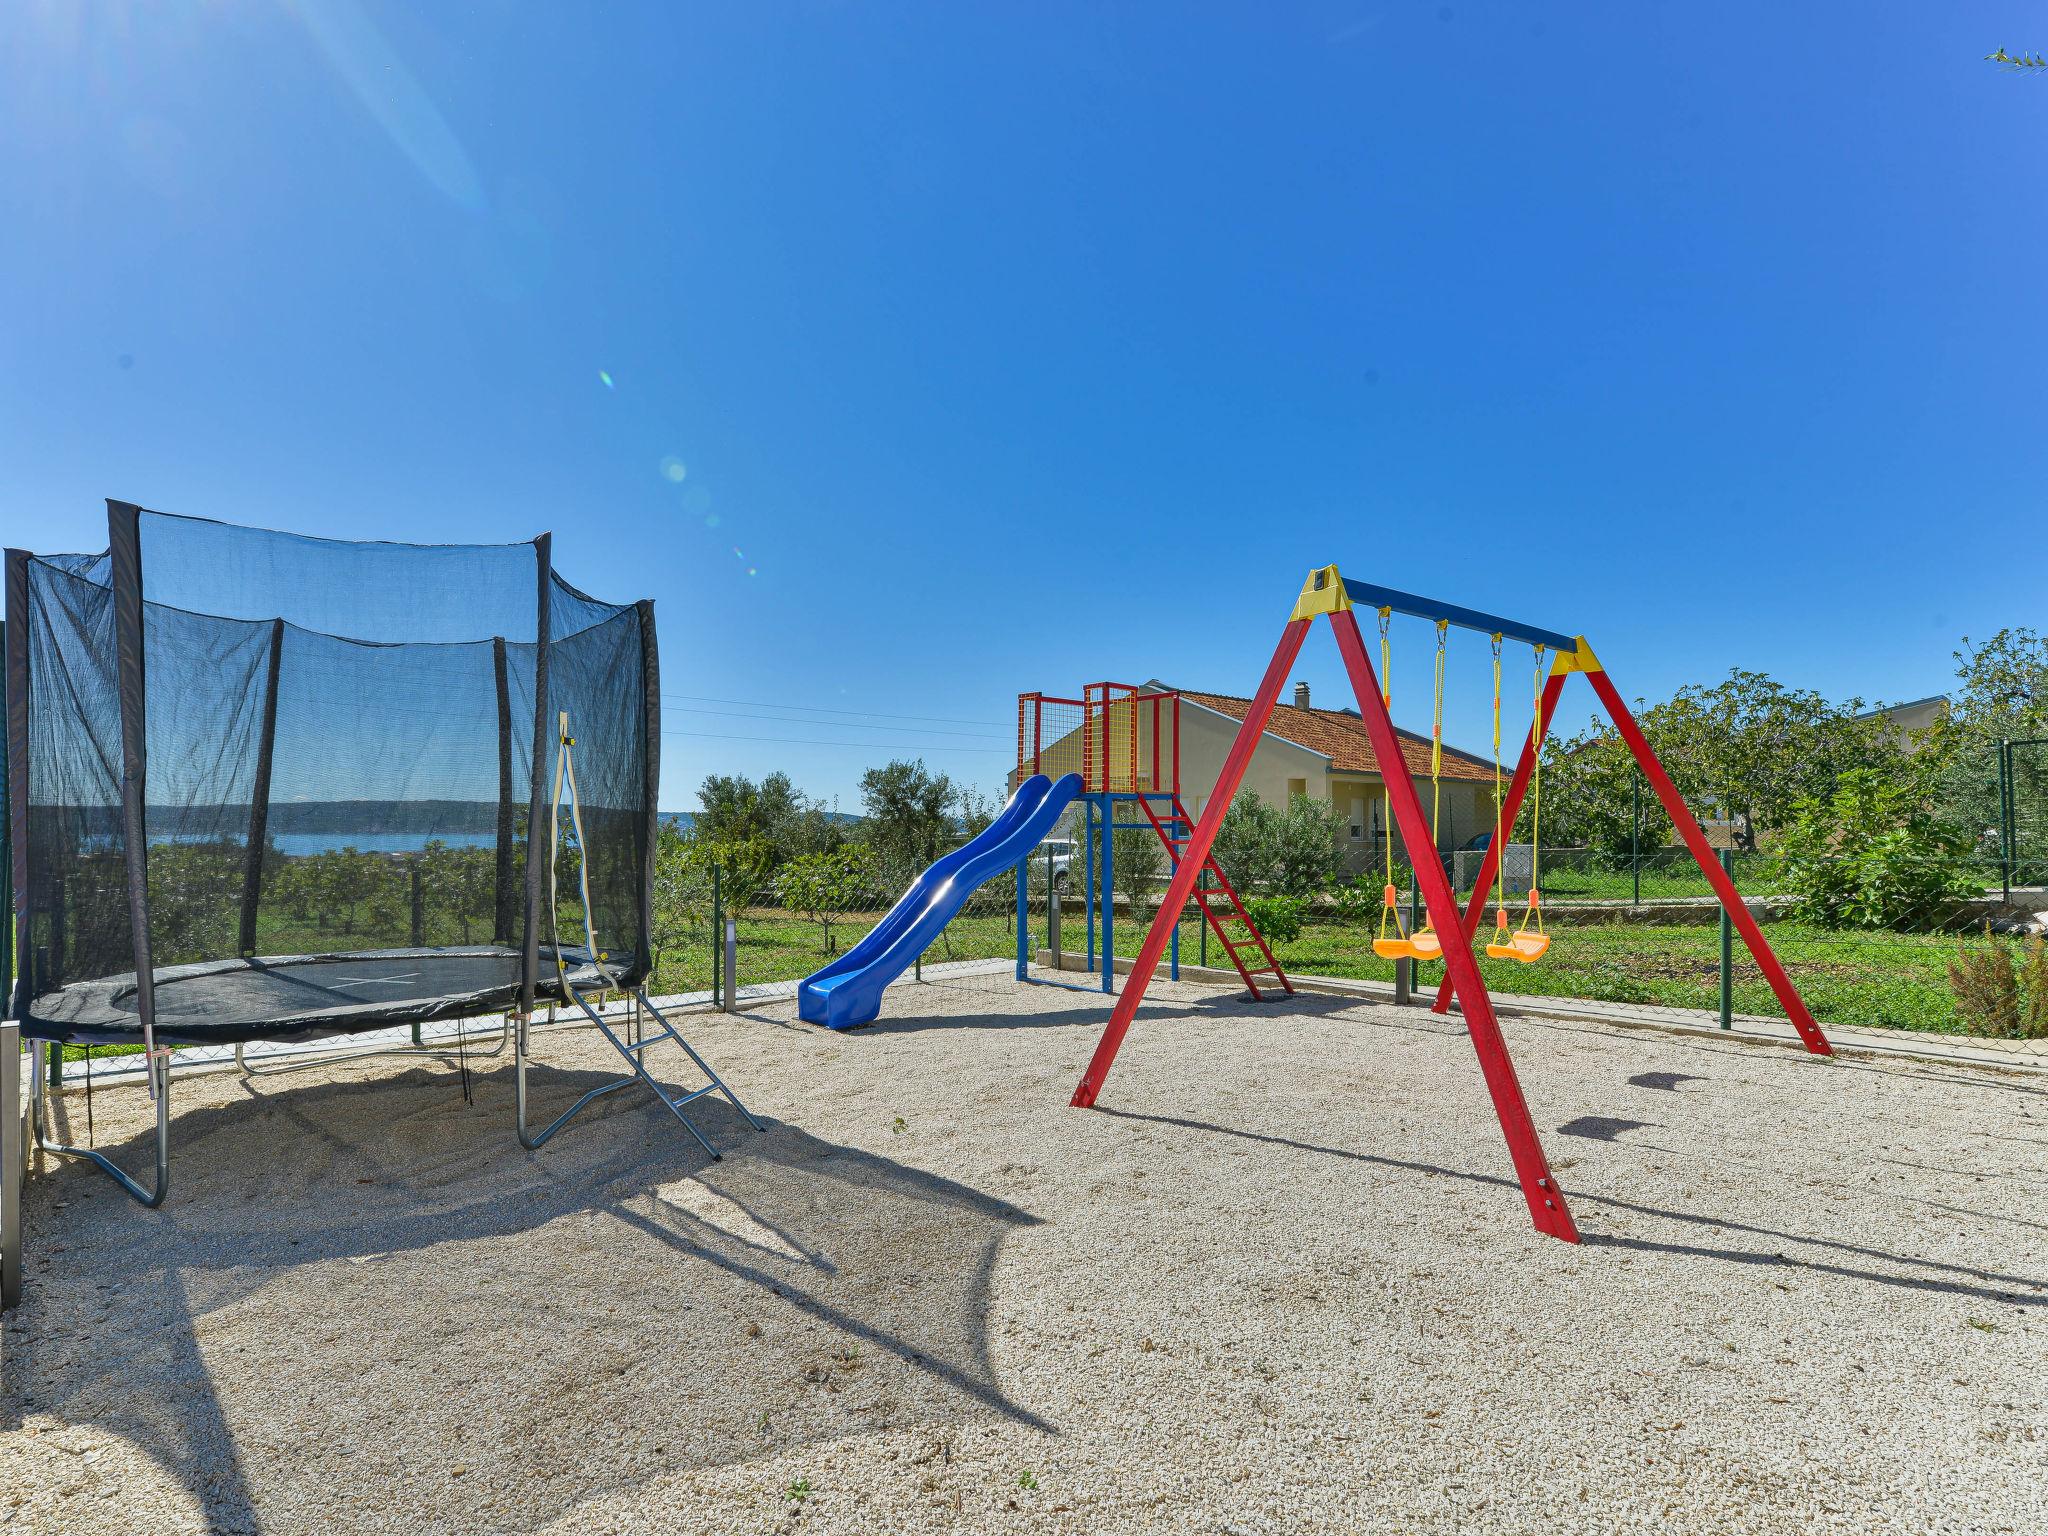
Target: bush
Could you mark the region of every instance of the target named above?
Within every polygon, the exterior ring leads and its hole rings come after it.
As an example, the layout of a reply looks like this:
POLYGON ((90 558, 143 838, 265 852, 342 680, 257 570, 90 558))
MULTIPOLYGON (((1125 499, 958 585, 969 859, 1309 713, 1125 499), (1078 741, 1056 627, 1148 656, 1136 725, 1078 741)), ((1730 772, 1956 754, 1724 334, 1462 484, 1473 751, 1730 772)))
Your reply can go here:
POLYGON ((1242 793, 1230 804, 1218 829, 1211 854, 1226 877, 1242 896, 1275 885, 1281 866, 1281 813, 1266 805, 1256 794, 1242 793))
POLYGON ((1384 903, 1384 882, 1376 877, 1361 875, 1346 883, 1337 887, 1333 894, 1333 900, 1339 920, 1346 924, 1357 924, 1376 921, 1384 903))
POLYGON ((1787 886, 1800 900, 1800 916, 1827 926, 1910 929, 1942 926, 1951 921, 1959 903, 1982 894, 1983 885, 1972 869, 1969 837, 1935 820, 1914 788, 1875 771, 1858 769, 1844 774, 1828 797, 1802 800, 1783 842, 1787 886))
POLYGON ((2013 946, 1992 938, 1988 922, 1984 931, 1985 945, 1975 950, 1959 940, 1957 957, 1947 968, 1956 1001, 1957 1014, 1967 1032, 1975 1036, 2005 1039, 2048 1039, 2048 941, 2036 934, 2025 941, 2022 960, 2016 965, 2013 946))
POLYGON ((1337 874, 1340 862, 1337 839, 1342 817, 1334 805, 1302 795, 1293 796, 1284 812, 1267 805, 1255 794, 1243 793, 1231 804, 1220 826, 1211 854, 1241 896, 1256 891, 1276 892, 1307 901, 1328 887, 1337 874))
POLYGON ((1167 869, 1167 850, 1156 833, 1146 827, 1120 829, 1113 834, 1113 875, 1116 895, 1123 897, 1133 920, 1146 921, 1163 894, 1160 878, 1167 869))
POLYGON ((1337 875, 1340 863, 1337 839, 1343 823, 1339 810, 1331 803, 1296 794, 1279 822, 1279 866, 1275 883, 1282 894, 1308 901, 1328 887, 1337 875))
POLYGON ((1269 944, 1293 942, 1301 937, 1307 904, 1305 900, 1291 896, 1279 895, 1242 898, 1242 903, 1248 915, 1269 944))

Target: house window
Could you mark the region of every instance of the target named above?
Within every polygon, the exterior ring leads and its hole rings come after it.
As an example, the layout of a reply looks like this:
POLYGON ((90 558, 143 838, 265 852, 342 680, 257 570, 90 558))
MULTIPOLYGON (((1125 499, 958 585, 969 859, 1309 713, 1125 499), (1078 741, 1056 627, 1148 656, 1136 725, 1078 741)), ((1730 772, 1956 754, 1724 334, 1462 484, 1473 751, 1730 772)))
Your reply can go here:
POLYGON ((1290 803, 1295 796, 1307 796, 1307 780, 1303 778, 1289 778, 1288 783, 1288 795, 1290 803))
POLYGON ((1350 803, 1349 826, 1349 836, 1352 841, 1362 841, 1364 836, 1366 819, 1366 806, 1363 797, 1353 797, 1350 803))

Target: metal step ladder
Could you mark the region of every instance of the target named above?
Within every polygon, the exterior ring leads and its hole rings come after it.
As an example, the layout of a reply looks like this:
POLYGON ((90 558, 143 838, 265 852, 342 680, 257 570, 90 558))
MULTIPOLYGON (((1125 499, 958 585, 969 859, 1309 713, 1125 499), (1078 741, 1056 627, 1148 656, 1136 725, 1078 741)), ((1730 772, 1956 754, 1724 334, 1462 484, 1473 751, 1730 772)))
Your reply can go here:
POLYGON ((606 1082, 586 1092, 538 1134, 528 1132, 526 1110, 529 1018, 521 1017, 515 1025, 515 1113, 520 1143, 531 1151, 546 1143, 577 1113, 597 1098, 643 1083, 715 1161, 723 1156, 684 1112, 687 1106, 711 1094, 721 1094, 756 1132, 766 1130, 725 1082, 655 1005, 642 985, 634 986, 629 994, 637 1004, 633 1019, 651 1018, 657 1028, 627 1041, 571 979, 559 933, 557 866, 563 838, 561 813, 566 789, 569 814, 568 841, 576 853, 586 953, 583 962, 608 984, 607 955, 598 945, 592 915, 588 877, 589 861, 581 822, 568 713, 559 713, 558 749, 552 806, 548 871, 549 927, 554 940, 553 958, 560 992, 590 1020, 632 1069, 630 1075, 606 1082), (706 1079, 700 1086, 675 1094, 648 1068, 647 1055, 663 1042, 678 1046, 706 1079))
POLYGON ((638 1083, 644 1084, 715 1161, 723 1156, 684 1111, 688 1105, 713 1094, 722 1095, 754 1130, 766 1131, 722 1078, 639 987, 631 994, 639 1006, 639 1017, 653 1020, 654 1028, 629 1041, 606 1016, 578 988, 565 982, 562 986, 569 1000, 592 1022, 632 1068, 632 1074, 597 1086, 583 1095, 536 1135, 526 1131, 525 1024, 518 1026, 521 1041, 514 1084, 521 1143, 533 1150, 548 1141, 567 1121, 595 1099, 638 1083), (676 1094, 649 1069, 647 1058, 654 1048, 666 1043, 679 1047, 704 1078, 700 1086, 676 1094))
MULTIPOLYGON (((1204 859, 1202 874, 1217 881, 1212 888, 1198 878, 1193 897, 1255 1000, 1265 1000, 1257 977, 1269 977, 1266 986, 1269 991, 1276 981, 1283 992, 1291 996, 1295 990, 1212 854, 1204 859), (1240 924, 1244 933, 1234 939, 1227 924, 1240 924), (1259 963, 1247 965, 1247 954, 1259 963), (1220 896, 1225 904, 1211 905, 1220 896)), ((1174 869, 1178 868, 1195 825, 1176 793, 1172 798, 1172 817, 1163 820, 1152 808, 1149 797, 1139 796, 1137 801, 1167 849, 1174 869), (1189 830, 1179 837, 1169 830, 1169 823, 1189 830)))

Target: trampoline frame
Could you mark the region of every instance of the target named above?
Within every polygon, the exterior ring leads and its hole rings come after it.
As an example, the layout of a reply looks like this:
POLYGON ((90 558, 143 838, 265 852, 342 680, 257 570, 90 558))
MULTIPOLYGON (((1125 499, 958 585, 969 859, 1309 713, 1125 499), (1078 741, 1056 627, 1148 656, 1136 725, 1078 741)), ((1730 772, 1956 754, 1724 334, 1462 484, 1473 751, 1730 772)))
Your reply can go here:
POLYGON ((155 1189, 147 1189, 105 1154, 96 1149, 51 1141, 45 1136, 44 1119, 48 1051, 39 1048, 32 1051, 30 1116, 34 1146, 40 1152, 86 1160, 98 1166, 130 1197, 149 1210, 161 1206, 169 1191, 169 1050, 145 1053, 145 1071, 155 1110, 155 1189))

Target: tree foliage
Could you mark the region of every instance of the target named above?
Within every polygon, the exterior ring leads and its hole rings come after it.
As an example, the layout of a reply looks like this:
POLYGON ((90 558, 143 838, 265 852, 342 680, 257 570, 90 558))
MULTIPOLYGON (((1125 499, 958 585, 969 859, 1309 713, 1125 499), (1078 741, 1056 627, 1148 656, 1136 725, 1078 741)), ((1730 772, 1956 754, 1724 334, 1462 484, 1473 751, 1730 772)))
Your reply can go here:
POLYGON ((895 761, 863 773, 860 783, 864 812, 861 835, 885 867, 893 870, 917 870, 929 865, 955 841, 956 827, 952 812, 957 790, 947 775, 930 773, 921 761, 895 761))
POLYGON ((843 826, 822 802, 802 794, 785 773, 775 772, 756 783, 740 775, 710 775, 699 788, 700 807, 693 830, 699 839, 712 843, 760 841, 769 849, 771 862, 776 865, 805 855, 830 851, 845 841, 843 826))
POLYGON ((1342 826, 1342 815, 1334 805, 1302 795, 1292 796, 1284 811, 1268 805, 1255 793, 1245 792, 1232 802, 1219 827, 1212 854, 1228 879, 1241 893, 1272 892, 1308 901, 1334 881, 1341 861, 1337 839, 1342 826))
POLYGON ((1802 917, 1832 926, 1918 930, 1949 927, 1963 902, 1984 892, 1983 882, 1972 864, 1970 839, 1932 814, 1920 783, 1855 768, 1824 794, 1802 801, 1783 839, 1787 884, 1800 898, 1802 917))
MULTIPOLYGON (((1798 805, 1853 770, 1903 772, 1907 755, 1895 732, 1880 718, 1860 716, 1860 699, 1835 705, 1813 690, 1788 688, 1762 673, 1735 669, 1721 683, 1683 687, 1667 701, 1635 711, 1643 732, 1696 821, 1719 819, 1732 823, 1738 845, 1748 851, 1789 824, 1798 805)), ((1619 734, 1605 721, 1593 721, 1583 733, 1546 743, 1543 780, 1545 841, 1584 844, 1626 855, 1633 816, 1633 760, 1619 734)), ((1646 795, 1643 848, 1658 846, 1666 835, 1661 809, 1646 795)))
POLYGON ((1211 854, 1227 880, 1242 894, 1275 887, 1280 869, 1280 812, 1265 804, 1256 793, 1242 792, 1231 802, 1219 826, 1211 854))
POLYGON ((874 856, 867 847, 846 845, 826 852, 803 855, 785 864, 778 875, 777 888, 785 907, 803 914, 821 927, 824 954, 834 952, 832 924, 871 900, 877 874, 874 856))
MULTIPOLYGON (((2007 628, 1978 643, 1965 636, 1954 656, 1956 683, 1946 715, 1921 739, 1919 755, 1932 766, 1935 793, 1959 829, 1984 842, 1995 841, 2000 808, 1997 755, 2000 740, 2048 737, 2048 638, 2029 628, 2007 628)), ((2022 806, 2048 806, 2048 754, 2014 754, 2014 794, 2022 806)))
POLYGON ((2010 53, 2001 46, 1994 53, 1985 56, 1986 61, 1998 64, 2009 70, 2024 73, 2048 75, 2048 57, 2038 52, 2021 51, 2017 53, 2010 53))
POLYGON ((1160 882, 1167 869, 1166 849, 1156 833, 1147 827, 1121 829, 1113 834, 1113 866, 1114 894, 1122 896, 1133 919, 1147 920, 1164 892, 1160 882))

